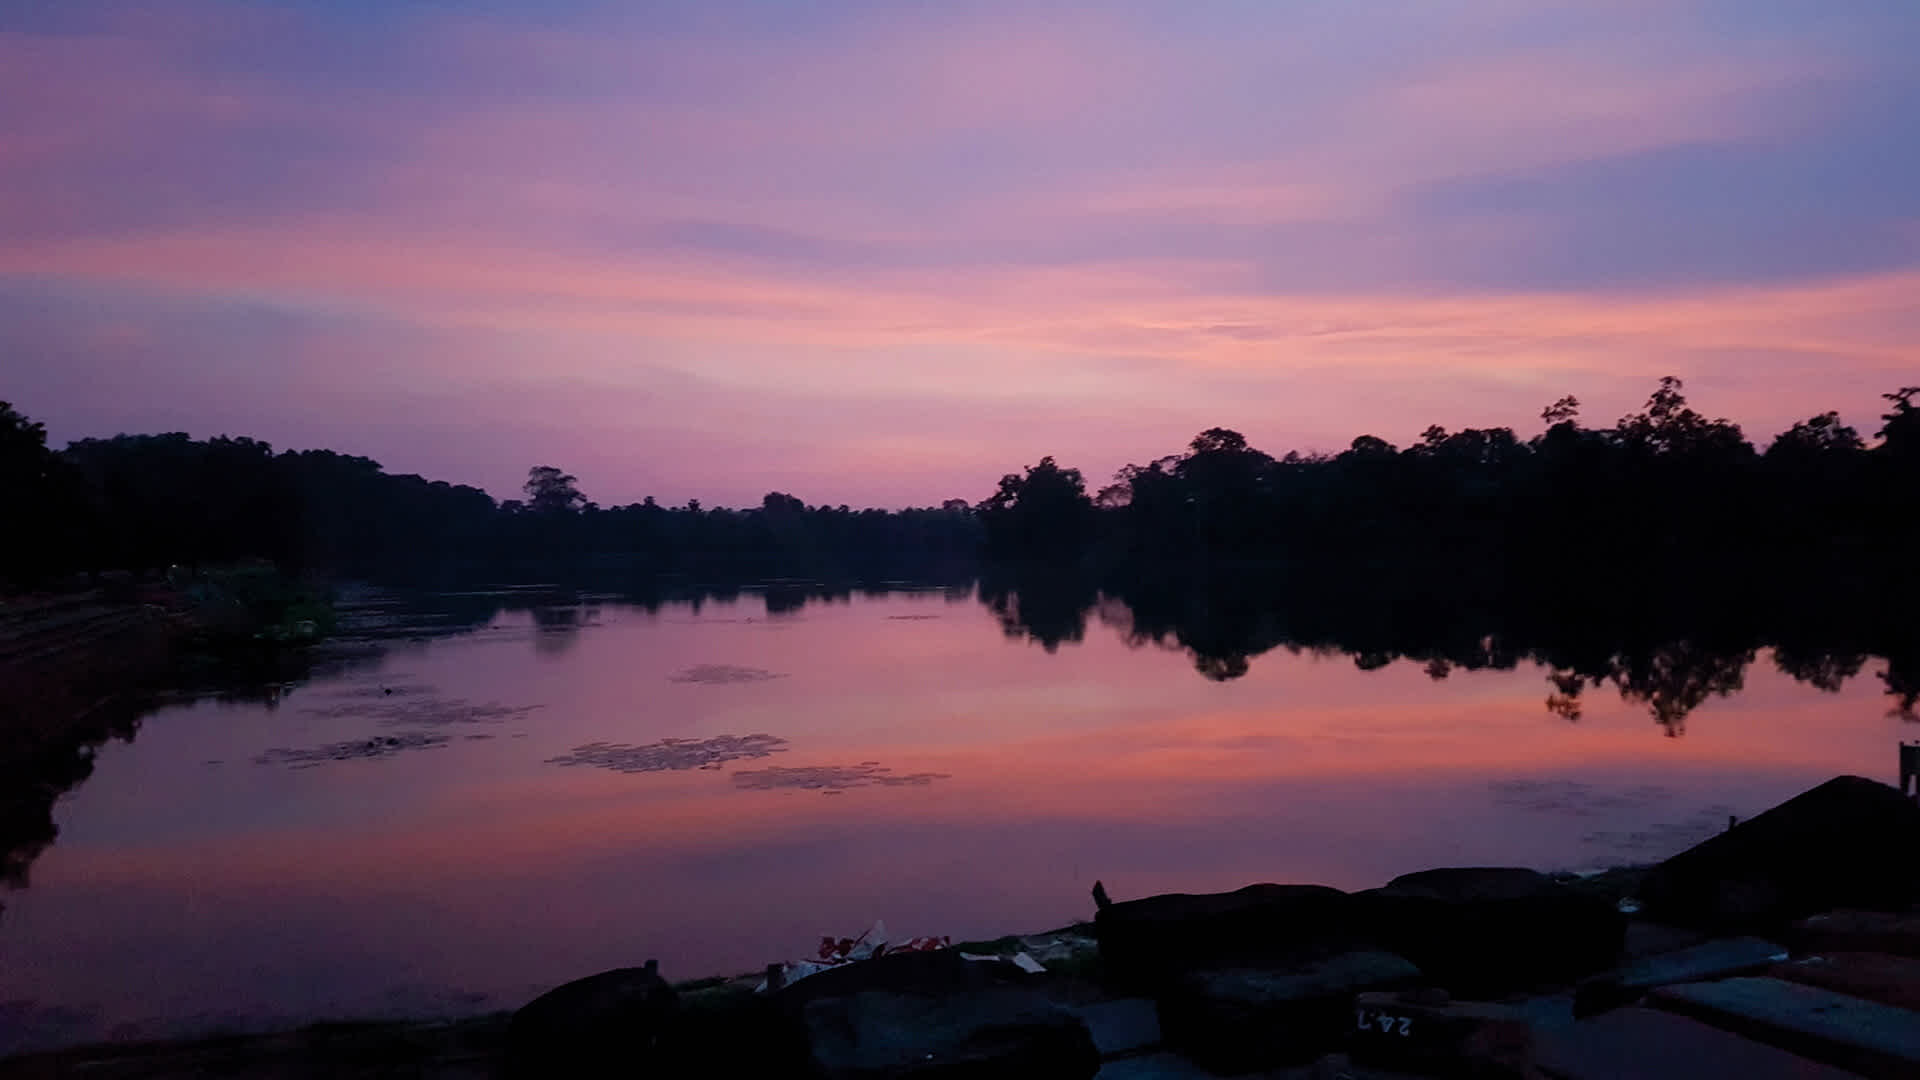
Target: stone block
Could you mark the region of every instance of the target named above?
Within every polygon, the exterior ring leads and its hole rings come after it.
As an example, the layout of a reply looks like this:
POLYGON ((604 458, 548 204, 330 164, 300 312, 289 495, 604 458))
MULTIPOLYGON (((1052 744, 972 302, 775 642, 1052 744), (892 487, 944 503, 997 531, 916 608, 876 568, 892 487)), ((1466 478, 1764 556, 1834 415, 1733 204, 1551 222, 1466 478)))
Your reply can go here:
POLYGON ((1660 988, 1648 995, 1651 1004, 1781 1048, 1792 1053, 1870 1077, 1907 1080, 1920 1075, 1920 1023, 1913 1012, 1850 996, 1769 977, 1740 977, 1717 982, 1684 984, 1660 988))
POLYGON ((1787 940, 1800 952, 1838 951, 1878 953, 1920 957, 1920 914, 1850 910, 1838 910, 1811 916, 1795 923, 1787 933, 1787 940))
POLYGON ((1521 1079, 1530 1075, 1532 1059, 1532 1027, 1518 1011, 1496 1004, 1447 1000, 1444 995, 1414 993, 1366 993, 1356 997, 1349 1048, 1355 1062, 1442 1077, 1521 1079))
POLYGON ((1218 1072, 1233 1073, 1306 1061, 1342 1046, 1352 1025, 1351 1007, 1356 995, 1369 990, 1405 987, 1420 982, 1420 971, 1402 958, 1388 953, 1361 951, 1282 969, 1235 968, 1190 973, 1176 980, 1159 999, 1160 1023, 1168 1046, 1218 1072))
POLYGON ((1788 959, 1788 950, 1780 945, 1754 937, 1740 937, 1706 942, 1669 953, 1642 958, 1615 971, 1582 982, 1576 990, 1575 1014, 1584 1016, 1631 1003, 1658 986, 1709 980, 1759 972, 1788 959))
POLYGON ((1772 976, 1909 1010, 1916 1010, 1915 1023, 1920 1025, 1920 958, 1875 953, 1832 952, 1815 955, 1772 967, 1768 973, 1772 976))
POLYGON ((1712 1077, 1737 1077, 1741 1080, 1851 1080, 1852 1074, 1731 1033, 1686 1017, 1651 1009, 1627 1007, 1571 1025, 1536 1031, 1535 1058, 1540 1071, 1559 1080, 1705 1080, 1712 1077))

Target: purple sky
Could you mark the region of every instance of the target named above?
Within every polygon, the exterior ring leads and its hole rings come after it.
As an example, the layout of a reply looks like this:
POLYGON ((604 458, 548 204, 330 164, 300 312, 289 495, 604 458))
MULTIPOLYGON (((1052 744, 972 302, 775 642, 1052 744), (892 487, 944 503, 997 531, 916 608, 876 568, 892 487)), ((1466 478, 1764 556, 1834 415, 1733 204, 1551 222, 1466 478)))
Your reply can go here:
POLYGON ((1871 432, 1885 391, 1920 380, 1920 8, 1910 0, 1452 0, 1066 4, 233 2, 11 3, 0 17, 0 395, 47 424, 55 441, 127 431, 251 434, 285 447, 329 446, 510 497, 532 463, 564 466, 596 500, 743 505, 776 488, 815 502, 898 506, 986 496, 998 476, 1051 452, 1101 483, 1120 465, 1176 451, 1202 427, 1233 426, 1264 450, 1337 449, 1364 431, 1405 444, 1429 423, 1537 428, 1540 407, 1573 392, 1596 425, 1638 408, 1660 374, 1680 374, 1700 410, 1740 421, 1757 440, 1827 407, 1871 432))

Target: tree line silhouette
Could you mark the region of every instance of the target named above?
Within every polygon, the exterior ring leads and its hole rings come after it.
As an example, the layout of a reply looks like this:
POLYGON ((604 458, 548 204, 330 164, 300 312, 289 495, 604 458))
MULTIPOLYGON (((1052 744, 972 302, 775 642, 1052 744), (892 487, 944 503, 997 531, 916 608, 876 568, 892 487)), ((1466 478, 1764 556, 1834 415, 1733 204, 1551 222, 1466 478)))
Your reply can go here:
POLYGON ((777 491, 745 510, 641 503, 601 508, 559 467, 532 468, 521 499, 499 502, 477 488, 388 473, 368 458, 325 450, 279 451, 253 438, 123 435, 49 448, 43 427, 0 402, 0 475, 14 512, 0 535, 0 575, 17 586, 103 569, 150 573, 256 557, 290 569, 390 577, 459 568, 494 577, 554 571, 770 576, 835 574, 931 579, 968 573, 978 561, 1141 567, 1171 561, 1292 563, 1334 572, 1412 566, 1532 586, 1612 575, 1778 570, 1783 563, 1911 583, 1920 503, 1920 386, 1894 391, 1872 445, 1831 411, 1795 424, 1759 451, 1736 424, 1696 413, 1670 376, 1639 411, 1606 428, 1582 427, 1577 400, 1565 397, 1542 412, 1546 430, 1526 440, 1508 428, 1447 430, 1434 425, 1406 449, 1364 434, 1339 454, 1265 453, 1224 427, 1202 431, 1182 453, 1127 467, 1098 492, 1052 457, 1004 478, 985 500, 898 511, 810 505, 777 491))
POLYGON ((139 577, 247 559, 266 559, 291 572, 316 571, 389 580, 453 577, 615 573, 726 575, 838 574, 924 578, 968 569, 980 546, 980 523, 962 499, 940 507, 890 511, 807 505, 786 493, 769 493, 758 507, 735 509, 658 505, 654 499, 605 509, 585 498, 574 477, 550 465, 530 469, 524 499, 498 502, 478 488, 389 473, 369 458, 323 450, 275 452, 265 441, 222 436, 198 441, 180 433, 81 439, 56 452, 47 446, 43 427, 0 402, 0 480, 15 511, 0 532, 0 583, 32 587, 84 572, 127 571, 139 577))
POLYGON ((1388 563, 1495 568, 1508 579, 1582 578, 1612 569, 1751 568, 1787 561, 1909 575, 1920 509, 1920 386, 1883 395, 1890 405, 1872 446, 1832 411, 1795 424, 1760 451, 1729 420, 1706 418, 1686 404, 1680 379, 1667 377, 1641 410, 1604 429, 1580 426, 1578 400, 1566 397, 1543 410, 1544 432, 1525 440, 1508 428, 1448 430, 1434 425, 1406 449, 1365 434, 1340 453, 1267 455, 1234 431, 1216 427, 1200 433, 1183 453, 1123 468, 1111 484, 1091 493, 1082 474, 1049 458, 1005 478, 979 509, 989 552, 1000 559, 1060 561, 1279 560, 1333 567, 1388 563))

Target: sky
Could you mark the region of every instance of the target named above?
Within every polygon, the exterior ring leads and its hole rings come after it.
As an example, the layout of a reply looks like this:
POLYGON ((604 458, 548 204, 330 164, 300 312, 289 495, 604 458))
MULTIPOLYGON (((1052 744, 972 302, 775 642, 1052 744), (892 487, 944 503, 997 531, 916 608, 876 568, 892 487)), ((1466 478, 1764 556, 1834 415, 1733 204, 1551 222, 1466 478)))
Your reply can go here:
POLYGON ((52 441, 133 432, 252 435, 284 448, 330 447, 512 498, 532 464, 564 467, 596 501, 748 506, 773 489, 816 503, 898 507, 986 497, 999 476, 1052 453, 1100 486, 1118 467, 1176 452, 1202 428, 1230 426, 1268 452, 1338 450, 1364 432, 1405 445, 1430 424, 1538 429, 1543 406, 1574 393, 1598 427, 1638 409, 1661 375, 1680 375, 1696 408, 1741 423, 1756 442, 1826 408, 1870 434, 1889 391, 1920 380, 1920 6, 1909 0, 1268 0, 1072 3, 488 0, 17 0, 0 8, 0 396, 47 425, 52 441))

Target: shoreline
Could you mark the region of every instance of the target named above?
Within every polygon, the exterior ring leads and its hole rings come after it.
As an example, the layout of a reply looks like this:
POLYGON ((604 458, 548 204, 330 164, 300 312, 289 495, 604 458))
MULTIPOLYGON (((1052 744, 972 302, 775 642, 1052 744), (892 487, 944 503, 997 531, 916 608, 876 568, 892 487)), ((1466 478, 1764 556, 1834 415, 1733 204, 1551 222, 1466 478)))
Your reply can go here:
MULTIPOLYGON (((398 1066, 428 1070, 426 1076, 494 1076, 506 1050, 509 1024, 521 1005, 468 1015, 401 1018, 330 1017, 263 1031, 215 1031, 179 1037, 95 1042, 31 1051, 0 1059, 0 1080, 61 1075, 84 1069, 91 1076, 188 1077, 208 1071, 277 1068, 290 1065, 325 1067, 331 1075, 385 1075, 382 1071, 398 1066)), ((942 947, 957 953, 1009 960, 1017 953, 1027 953, 1047 969, 1041 977, 1069 998, 1095 1001, 1108 998, 1094 921, 1080 921, 1045 931, 950 943, 942 947)), ((764 971, 683 979, 669 984, 679 996, 682 1008, 694 1013, 726 1013, 765 997, 756 991, 768 978, 764 971)), ((1638 863, 1586 874, 1560 872, 1544 875, 1576 892, 1616 902, 1631 896, 1651 867, 1638 863)))

